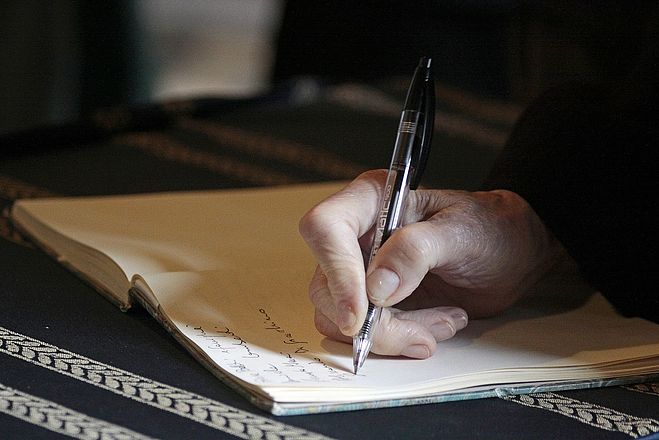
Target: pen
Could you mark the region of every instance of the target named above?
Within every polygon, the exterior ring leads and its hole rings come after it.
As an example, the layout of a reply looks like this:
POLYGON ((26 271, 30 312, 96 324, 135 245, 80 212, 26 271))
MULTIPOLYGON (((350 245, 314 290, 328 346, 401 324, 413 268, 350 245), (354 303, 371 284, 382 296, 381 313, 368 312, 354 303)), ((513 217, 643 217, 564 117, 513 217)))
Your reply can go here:
MULTIPOLYGON (((435 99, 434 88, 431 66, 431 58, 423 57, 416 68, 407 93, 398 128, 397 135, 376 221, 376 229, 368 261, 369 265, 381 246, 401 223, 404 212, 405 200, 410 189, 416 189, 427 161, 433 131, 435 99)), ((353 363, 355 375, 362 366, 372 347, 372 334, 379 321, 382 309, 369 302, 366 318, 360 330, 353 338, 353 363)))

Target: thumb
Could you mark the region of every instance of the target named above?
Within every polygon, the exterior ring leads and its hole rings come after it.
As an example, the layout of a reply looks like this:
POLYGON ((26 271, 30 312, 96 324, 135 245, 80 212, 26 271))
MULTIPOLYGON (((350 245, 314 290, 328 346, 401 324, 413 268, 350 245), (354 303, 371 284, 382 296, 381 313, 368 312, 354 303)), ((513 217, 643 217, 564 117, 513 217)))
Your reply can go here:
POLYGON ((460 235, 455 233, 449 223, 440 221, 424 221, 407 225, 395 231, 380 249, 373 259, 366 272, 366 289, 370 299, 376 305, 385 307, 398 303, 412 293, 419 285, 429 271, 447 264, 456 258, 457 243, 455 238, 460 235))

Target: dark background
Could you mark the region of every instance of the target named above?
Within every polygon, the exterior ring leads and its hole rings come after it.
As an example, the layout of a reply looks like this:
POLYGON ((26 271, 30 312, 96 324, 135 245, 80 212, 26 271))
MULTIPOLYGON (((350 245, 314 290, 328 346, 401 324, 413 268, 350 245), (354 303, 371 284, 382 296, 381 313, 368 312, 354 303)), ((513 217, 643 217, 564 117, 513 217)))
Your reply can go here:
MULTIPOLYGON (((271 74, 273 84, 299 74, 317 75, 330 80, 370 80, 396 74, 408 75, 419 56, 430 54, 436 59, 438 80, 479 94, 524 104, 552 85, 572 80, 611 82, 625 76, 636 60, 656 1, 617 1, 583 2, 566 0, 524 1, 507 0, 469 1, 315 1, 291 0, 285 2, 274 44, 276 52, 271 74)), ((27 128, 41 123, 71 120, 100 107, 149 102, 154 67, 144 63, 134 0, 72 1, 58 0, 50 2, 10 0, 0 3, 0 100, 0 133, 27 128)))

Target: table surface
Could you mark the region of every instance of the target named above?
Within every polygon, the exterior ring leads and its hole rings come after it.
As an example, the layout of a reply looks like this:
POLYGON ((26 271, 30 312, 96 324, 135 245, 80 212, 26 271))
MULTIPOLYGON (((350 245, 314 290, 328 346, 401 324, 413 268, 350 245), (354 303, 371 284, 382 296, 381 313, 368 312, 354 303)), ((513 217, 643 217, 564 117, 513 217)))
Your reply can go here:
MULTIPOLYGON (((120 438, 431 438, 635 438, 659 431, 659 383, 486 399, 352 412, 278 418, 258 410, 203 368, 144 310, 123 313, 63 267, 30 244, 10 226, 6 209, 17 198, 65 195, 93 195, 243 187, 352 178, 362 170, 387 167, 404 87, 394 80, 379 87, 349 84, 320 88, 298 83, 268 96, 244 101, 207 99, 162 104, 139 109, 100 111, 84 122, 0 138, 0 201, 5 209, 0 219, 0 420, 1 438, 53 438, 58 436, 120 438)), ((502 145, 520 109, 514 106, 485 100, 441 85, 437 129, 426 184, 474 190, 483 178, 502 145)))

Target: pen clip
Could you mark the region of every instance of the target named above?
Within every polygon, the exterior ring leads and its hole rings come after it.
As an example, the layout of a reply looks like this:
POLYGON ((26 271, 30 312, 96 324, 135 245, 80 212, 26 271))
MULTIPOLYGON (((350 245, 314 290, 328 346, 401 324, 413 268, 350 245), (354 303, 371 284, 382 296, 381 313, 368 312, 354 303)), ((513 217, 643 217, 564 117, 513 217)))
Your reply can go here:
POLYGON ((425 81, 422 93, 423 116, 422 127, 414 148, 412 154, 412 174, 410 180, 410 189, 415 190, 418 186, 427 163, 430 151, 434 127, 435 111, 435 94, 434 81, 430 65, 431 60, 426 58, 428 65, 425 81))

